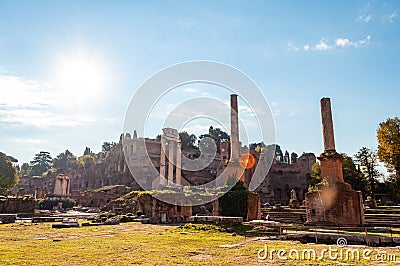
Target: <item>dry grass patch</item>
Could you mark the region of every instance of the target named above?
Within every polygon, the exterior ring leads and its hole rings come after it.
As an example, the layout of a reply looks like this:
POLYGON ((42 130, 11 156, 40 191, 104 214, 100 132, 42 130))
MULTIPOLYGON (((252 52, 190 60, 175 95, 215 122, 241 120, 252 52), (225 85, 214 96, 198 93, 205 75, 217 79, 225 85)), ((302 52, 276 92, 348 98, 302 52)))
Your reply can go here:
MULTIPOLYGON (((179 228, 175 226, 147 225, 136 223, 129 223, 112 226, 86 227, 59 229, 53 229, 49 223, 34 225, 22 225, 18 224, 0 225, 0 265, 154 265, 268 265, 272 263, 276 265, 315 264, 315 261, 282 261, 275 257, 273 260, 259 260, 256 252, 267 244, 269 248, 289 250, 295 248, 300 250, 311 246, 320 252, 327 245, 304 245, 297 242, 281 241, 257 241, 253 238, 246 238, 242 236, 232 236, 231 233, 221 232, 212 227, 207 230, 196 230, 196 227, 189 226, 184 228, 179 228)), ((399 261, 400 259, 399 248, 372 249, 377 252, 397 253, 399 261)), ((321 260, 322 264, 330 265, 334 262, 327 260, 321 260)), ((368 261, 360 261, 361 264, 372 264, 368 261)))

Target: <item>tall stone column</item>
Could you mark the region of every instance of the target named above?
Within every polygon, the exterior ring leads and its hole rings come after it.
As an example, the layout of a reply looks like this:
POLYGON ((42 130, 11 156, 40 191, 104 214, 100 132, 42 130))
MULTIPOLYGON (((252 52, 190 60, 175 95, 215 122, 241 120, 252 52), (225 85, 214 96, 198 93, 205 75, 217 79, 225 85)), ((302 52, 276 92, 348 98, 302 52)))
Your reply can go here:
POLYGON ((238 116, 238 110, 237 95, 233 94, 230 96, 231 106, 231 162, 238 162, 239 160, 239 137, 238 116))
POLYGON ((321 176, 328 178, 329 181, 337 181, 344 182, 342 167, 342 163, 343 157, 336 152, 335 145, 333 125, 331 106, 330 98, 322 98, 320 102, 321 106, 322 127, 323 131, 324 151, 318 158, 320 160, 321 168, 321 176))
POLYGON ((175 141, 169 140, 168 143, 169 156, 168 161, 169 161, 168 166, 168 183, 173 183, 173 179, 174 161, 174 151, 175 141))
POLYGON ((177 146, 176 157, 177 155, 176 162, 176 184, 181 185, 181 153, 181 141, 177 142, 177 146))
POLYGON ((352 189, 350 184, 344 182, 342 166, 343 156, 335 151, 335 146, 330 98, 321 98, 321 110, 323 133, 324 147, 324 151, 318 158, 320 162, 321 176, 328 182, 323 182, 316 184, 317 190, 310 191, 305 194, 305 200, 307 220, 306 224, 312 225, 316 225, 357 226, 364 224, 364 211, 361 192, 358 192, 352 189))
POLYGON ((323 130, 324 150, 325 152, 334 151, 335 151, 335 144, 334 135, 333 124, 331 108, 330 98, 322 98, 321 101, 321 106, 322 126, 323 130))
POLYGON ((164 137, 161 137, 161 142, 160 167, 160 184, 165 185, 166 171, 166 162, 165 145, 165 141, 164 137))

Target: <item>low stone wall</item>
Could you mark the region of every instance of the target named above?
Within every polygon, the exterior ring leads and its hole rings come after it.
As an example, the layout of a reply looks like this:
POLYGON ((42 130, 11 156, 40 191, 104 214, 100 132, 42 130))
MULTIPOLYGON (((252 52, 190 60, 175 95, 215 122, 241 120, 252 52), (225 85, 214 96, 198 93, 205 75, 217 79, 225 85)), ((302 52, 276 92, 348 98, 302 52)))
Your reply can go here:
POLYGON ((240 224, 243 222, 243 218, 241 217, 235 217, 217 216, 190 216, 188 220, 190 222, 209 222, 225 224, 240 224))
POLYGON ((14 223, 17 217, 17 215, 15 214, 0 214, 0 222, 3 223, 14 223))
POLYGON ((6 197, 8 198, 4 198, 0 199, 0 213, 33 213, 35 208, 36 200, 32 198, 28 198, 26 197, 22 198, 10 197, 6 197))
POLYGON ((161 201, 155 198, 152 198, 151 207, 151 223, 176 223, 185 222, 192 214, 192 206, 181 206, 169 204, 161 201))

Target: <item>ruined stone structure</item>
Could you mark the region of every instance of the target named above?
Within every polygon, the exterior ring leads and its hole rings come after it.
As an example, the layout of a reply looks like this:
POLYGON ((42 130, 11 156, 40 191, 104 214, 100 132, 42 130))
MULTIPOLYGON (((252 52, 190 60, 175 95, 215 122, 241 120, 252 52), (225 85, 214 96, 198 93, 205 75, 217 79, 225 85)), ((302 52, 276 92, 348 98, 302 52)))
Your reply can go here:
MULTIPOLYGON (((308 189, 306 182, 307 177, 311 176, 312 172, 312 167, 316 162, 316 156, 312 153, 303 153, 300 157, 286 162, 277 160, 273 157, 273 162, 269 171, 266 176, 261 177, 263 181, 255 191, 259 194, 260 198, 261 204, 280 204, 285 205, 289 204, 290 198, 290 190, 295 189, 297 198, 300 202, 304 200, 304 196, 308 189)), ((248 152, 254 156, 255 160, 254 167, 245 170, 241 178, 245 185, 247 187, 255 173, 255 169, 259 166, 259 160, 261 151, 257 151, 254 148, 249 151, 245 150, 240 151, 241 154, 248 152)), ((228 164, 231 152, 230 142, 222 142, 220 157, 221 162, 218 167, 218 171, 221 172, 228 164)))
MULTIPOLYGON (((316 156, 312 153, 304 153, 297 159, 295 163, 286 163, 274 161, 267 175, 256 191, 260 194, 260 199, 262 204, 268 203, 272 205, 277 204, 288 205, 291 197, 290 193, 293 188, 295 190, 297 199, 301 202, 305 198, 305 194, 308 189, 306 182, 307 177, 312 174, 312 167, 316 162, 316 156)), ((250 169, 246 169, 245 176, 245 184, 249 183, 254 173, 254 168, 250 169)), ((258 164, 259 154, 253 150, 250 151, 256 159, 256 167, 258 164)))
POLYGON ((161 140, 160 171, 160 182, 163 186, 171 183, 175 183, 179 185, 183 184, 182 183, 181 172, 181 142, 179 138, 179 134, 176 129, 168 128, 163 128, 163 135, 161 136, 161 140), (166 161, 168 161, 168 169, 166 169, 166 161), (168 178, 166 181, 166 172, 168 174, 168 178), (168 157, 166 152, 168 151, 168 157), (175 177, 173 176, 175 172, 175 177), (168 172, 165 171, 168 170, 168 172))
POLYGON ((150 218, 150 223, 170 223, 183 222, 187 220, 193 213, 192 206, 183 206, 170 204, 162 201, 154 197, 149 193, 140 193, 137 191, 133 191, 125 195, 112 201, 107 204, 106 209, 107 209, 116 213, 134 213, 138 214, 140 213, 150 218))
POLYGON ((71 197, 75 200, 77 205, 89 207, 100 207, 104 206, 110 202, 124 195, 130 191, 130 187, 127 187, 123 185, 112 185, 108 186, 105 186, 101 188, 93 190, 85 191, 71 191, 71 197))
POLYGON ((70 178, 68 175, 60 174, 58 175, 57 175, 55 180, 54 195, 57 196, 62 196, 60 197, 68 196, 70 193, 70 178))
POLYGON ((34 199, 30 197, 0 197, 0 213, 4 214, 5 213, 13 213, 11 214, 20 213, 33 213, 36 203, 35 199, 34 199))
MULTIPOLYGON (((168 128, 164 128, 160 140, 156 139, 140 138, 135 134, 131 139, 129 133, 121 137, 121 146, 114 147, 112 151, 122 155, 122 159, 116 165, 133 179, 130 170, 137 174, 139 178, 145 177, 146 186, 155 189, 173 183, 181 185, 194 185, 185 176, 194 177, 196 173, 185 171, 184 173, 181 168, 181 163, 182 155, 191 158, 196 151, 182 151, 181 142, 179 138, 179 134, 176 129, 168 128), (154 167, 159 172, 154 176, 154 167), (144 159, 148 156, 150 161, 144 159), (129 162, 129 168, 127 162, 129 162)), ((141 187, 134 181, 133 189, 141 189, 141 187)), ((119 170, 111 167, 108 171, 114 172, 119 170)), ((107 153, 106 162, 109 155, 107 153)))
POLYGON ((350 184, 344 183, 343 179, 342 164, 343 157, 336 152, 335 145, 331 109, 330 98, 321 98, 321 108, 324 148, 324 152, 318 158, 321 164, 321 175, 323 182, 317 184, 313 191, 306 193, 306 204, 307 224, 320 224, 342 226, 355 226, 364 224, 364 214, 362 197, 361 192, 353 190, 350 184))
MULTIPOLYGON (((73 199, 84 205, 96 206, 114 198, 118 193, 113 196, 103 193, 105 200, 98 198, 103 194, 98 192, 102 187, 119 186, 129 187, 129 190, 142 190, 132 175, 130 169, 137 173, 139 177, 146 177, 147 187, 158 188, 172 183, 185 186, 195 186, 213 182, 229 165, 229 171, 225 172, 225 177, 233 176, 237 179, 241 179, 246 184, 250 183, 253 169, 244 169, 240 166, 239 159, 241 155, 250 151, 242 146, 239 140, 238 111, 237 95, 231 95, 231 141, 221 143, 219 155, 204 155, 203 159, 210 163, 203 169, 195 171, 184 170, 181 164, 184 157, 191 159, 199 159, 199 150, 182 146, 177 129, 164 128, 161 137, 154 139, 139 137, 135 131, 132 136, 130 133, 121 134, 119 142, 104 154, 100 152, 95 158, 94 164, 89 166, 79 166, 78 168, 65 170, 54 173, 50 172, 42 177, 20 177, 20 183, 16 188, 16 193, 20 187, 36 198, 42 198, 55 194, 61 196, 70 194, 73 199), (70 180, 59 178, 64 175, 68 176, 70 180), (145 156, 149 156, 150 160, 144 160, 145 156)), ((305 154, 290 163, 286 153, 286 163, 275 160, 270 171, 257 191, 261 199, 261 203, 275 203, 288 204, 290 197, 290 190, 295 189, 298 194, 298 199, 302 201, 305 188, 306 177, 311 173, 312 165, 315 161, 315 156, 311 154, 305 154)), ((253 149, 250 153, 254 155, 257 165, 260 154, 253 149)), ((216 184, 220 186, 226 185, 224 180, 222 184, 216 184)))
MULTIPOLYGON (((101 204, 109 199, 107 195, 103 201, 98 198, 102 193, 90 193, 106 186, 121 185, 129 187, 132 191, 141 189, 132 176, 126 164, 123 148, 122 140, 132 145, 126 145, 132 152, 139 153, 146 148, 134 144, 138 141, 125 135, 117 145, 116 145, 107 153, 102 161, 97 162, 89 168, 72 169, 61 172, 60 174, 64 174, 70 177, 69 192, 72 198, 84 205, 91 202, 90 206, 96 206, 97 203, 101 204), (88 195, 93 195, 93 201, 89 200, 88 195)), ((280 162, 274 161, 270 170, 263 182, 257 190, 262 204, 268 202, 272 204, 277 203, 284 204, 288 204, 290 197, 290 190, 294 188, 298 194, 298 200, 304 200, 303 194, 307 188, 305 183, 307 175, 311 174, 311 169, 316 160, 312 153, 307 153, 299 157, 295 163, 288 164, 280 162)), ((201 185, 215 180, 218 171, 227 165, 230 159, 230 142, 223 142, 221 145, 221 152, 206 168, 199 171, 181 171, 181 185, 201 185)), ((24 188, 26 194, 29 194, 36 198, 45 198, 46 195, 51 195, 55 192, 55 188, 57 173, 50 173, 42 177, 34 177, 24 176, 20 177, 20 182, 14 190, 17 195, 19 188, 24 188)), ((153 165, 158 170, 160 169, 161 153, 161 144, 159 140, 155 139, 145 139, 145 144, 153 165)), ((190 159, 197 156, 198 150, 190 150, 182 149, 182 155, 190 159)), ((145 175, 150 166, 143 165, 143 161, 139 160, 133 162, 140 170, 145 175)), ((244 177, 248 183, 252 174, 252 169, 246 169, 244 177)), ((256 151, 251 150, 251 152, 257 160, 258 156, 256 151)), ((173 180, 176 180, 176 167, 174 167, 174 173, 173 180)), ((168 166, 166 166, 166 178, 168 178, 168 166)), ((166 165, 168 165, 168 160, 166 157, 166 165)))

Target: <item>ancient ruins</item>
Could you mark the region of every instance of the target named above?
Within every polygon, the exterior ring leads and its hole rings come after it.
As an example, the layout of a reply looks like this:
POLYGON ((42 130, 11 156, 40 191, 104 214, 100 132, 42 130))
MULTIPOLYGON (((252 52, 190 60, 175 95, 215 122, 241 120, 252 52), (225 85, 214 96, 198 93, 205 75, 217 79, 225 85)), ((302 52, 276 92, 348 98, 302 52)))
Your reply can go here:
MULTIPOLYGON (((21 177, 19 185, 14 190, 21 189, 38 199, 49 198, 54 199, 72 198, 79 206, 96 207, 108 206, 107 210, 119 209, 117 200, 129 192, 141 190, 141 187, 132 176, 130 168, 134 168, 137 173, 144 177, 151 177, 146 180, 153 189, 157 189, 173 184, 185 186, 197 186, 215 181, 218 175, 225 171, 225 177, 233 176, 243 182, 247 187, 254 173, 254 167, 265 167, 259 162, 260 154, 265 152, 265 147, 256 146, 245 149, 239 141, 238 104, 237 95, 230 95, 231 106, 230 111, 231 125, 230 140, 220 143, 220 151, 215 155, 206 155, 206 159, 212 162, 200 170, 190 171, 182 167, 182 158, 191 160, 199 157, 199 149, 183 147, 177 130, 172 128, 164 128, 160 137, 153 139, 137 136, 137 132, 121 134, 119 142, 107 152, 95 157, 94 164, 87 167, 81 167, 77 169, 70 169, 55 173, 49 172, 41 177, 21 177), (250 153, 254 159, 254 166, 244 170, 240 163, 240 157, 245 153, 250 153), (150 161, 143 160, 144 156, 149 156, 150 161), (154 168, 159 172, 154 176, 154 168)), ((255 219, 260 218, 260 209, 263 204, 277 204, 288 205, 292 195, 295 191, 297 199, 301 203, 307 190, 306 179, 312 172, 312 166, 316 161, 315 155, 311 153, 305 153, 298 157, 293 153, 290 159, 288 151, 284 154, 280 151, 270 159, 274 161, 269 172, 257 190, 249 196, 247 200, 249 205, 248 219, 255 219)), ((141 209, 146 210, 146 215, 154 215, 160 219, 164 212, 169 213, 167 220, 175 220, 190 213, 197 214, 200 210, 196 208, 189 210, 163 204, 157 200, 144 201, 142 205, 137 204, 126 212, 134 212, 141 209)), ((219 215, 219 203, 215 200, 208 205, 208 211, 214 215, 219 215)), ((217 185, 223 186, 225 181, 217 185)))
POLYGON ((166 151, 168 151, 168 176, 167 183, 175 183, 181 186, 181 143, 177 129, 167 128, 163 128, 163 134, 161 137, 161 144, 160 167, 160 179, 166 181, 166 151))
POLYGON ((68 175, 60 174, 56 176, 54 188, 54 196, 56 196, 65 197, 70 195, 70 178, 68 175))
POLYGON ((330 98, 321 98, 321 110, 324 148, 324 152, 318 158, 321 165, 321 176, 324 180, 305 195, 305 200, 307 220, 307 224, 311 225, 316 224, 339 226, 356 226, 364 224, 364 216, 363 201, 361 192, 353 190, 350 184, 345 183, 343 179, 342 163, 343 157, 336 151, 335 144, 330 98))

